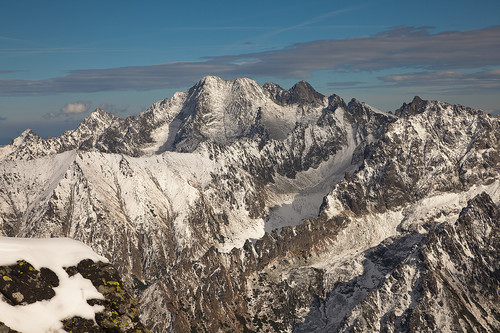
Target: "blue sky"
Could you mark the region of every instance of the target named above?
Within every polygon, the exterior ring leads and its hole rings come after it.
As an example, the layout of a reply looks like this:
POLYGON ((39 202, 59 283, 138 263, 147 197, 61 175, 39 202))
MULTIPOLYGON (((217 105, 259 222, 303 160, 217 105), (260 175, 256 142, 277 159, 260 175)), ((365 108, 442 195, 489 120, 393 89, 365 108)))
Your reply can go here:
POLYGON ((288 89, 296 82, 305 79, 326 96, 335 93, 347 100, 354 97, 386 111, 394 110, 417 94, 426 99, 436 99, 496 112, 500 111, 500 0, 452 1, 443 0, 425 1, 334 1, 330 0, 237 2, 233 1, 186 1, 175 3, 168 1, 3 1, 0 13, 0 144, 5 144, 29 127, 43 137, 59 135, 63 130, 75 128, 80 121, 98 106, 121 116, 136 115, 156 101, 191 87, 204 75, 217 75, 227 79, 249 77, 263 83, 273 81, 288 89))

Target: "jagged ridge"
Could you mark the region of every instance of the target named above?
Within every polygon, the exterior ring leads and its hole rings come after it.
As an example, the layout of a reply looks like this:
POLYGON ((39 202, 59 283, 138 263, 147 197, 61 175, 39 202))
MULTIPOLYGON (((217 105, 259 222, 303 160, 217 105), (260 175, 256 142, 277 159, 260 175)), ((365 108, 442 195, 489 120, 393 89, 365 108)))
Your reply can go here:
MULTIPOLYGON (((358 316, 353 312, 377 285, 353 294, 355 302, 341 311, 319 312, 322 319, 315 318, 317 299, 331 302, 326 293, 349 294, 353 283, 382 283, 398 264, 415 253, 438 225, 455 221, 467 200, 484 190, 498 203, 498 196, 498 119, 469 108, 416 98, 392 114, 384 113, 354 99, 347 104, 338 96, 323 97, 307 83, 300 82, 288 91, 270 83, 262 87, 247 78, 229 81, 207 76, 189 90, 159 102, 137 117, 121 119, 96 111, 73 132, 72 141, 63 137, 43 140, 28 132, 0 151, 3 176, 0 188, 1 229, 3 234, 31 236, 69 236, 83 241, 112 260, 142 300, 144 320, 155 331, 211 331, 221 329, 233 331, 276 331, 307 330, 310 320, 326 320, 326 326, 314 326, 320 331, 346 323, 349 330, 358 316), (384 251, 395 254, 397 259, 380 263, 385 258, 384 251), (377 267, 363 276, 363 268, 377 267), (333 290, 336 283, 347 291, 333 290)), ((387 312, 374 312, 373 322, 377 322, 387 312)), ((397 319, 384 319, 399 326, 397 319)))

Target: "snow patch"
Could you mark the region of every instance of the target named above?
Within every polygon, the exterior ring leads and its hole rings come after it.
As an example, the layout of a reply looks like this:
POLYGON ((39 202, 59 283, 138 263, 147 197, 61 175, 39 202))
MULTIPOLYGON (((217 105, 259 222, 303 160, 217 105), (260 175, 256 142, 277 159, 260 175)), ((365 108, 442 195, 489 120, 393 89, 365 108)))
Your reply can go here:
MULTIPOLYGON (((356 147, 354 136, 351 126, 345 126, 347 142, 347 145, 326 161, 321 163, 317 168, 313 168, 297 173, 295 179, 291 179, 284 176, 276 175, 274 180, 274 184, 268 186, 268 195, 273 201, 274 205, 271 209, 266 221, 265 230, 269 232, 275 229, 280 229, 286 226, 294 226, 300 224, 305 220, 317 217, 324 197, 329 194, 332 190, 344 177, 346 172, 351 173, 358 169, 359 164, 352 164, 352 157, 356 147)), ((339 108, 336 112, 336 118, 343 119, 343 110, 339 108)))
POLYGON ((396 116, 390 113, 383 111, 368 104, 364 102, 360 103, 365 107, 369 109, 375 113, 381 114, 387 116, 394 118, 398 118, 396 116))
POLYGON ((468 191, 455 193, 451 192, 441 193, 422 199, 415 203, 404 208, 403 211, 404 218, 400 226, 402 230, 415 230, 421 232, 426 232, 421 229, 422 224, 430 222, 433 223, 452 222, 457 219, 463 207, 467 206, 467 201, 471 199, 482 192, 486 192, 496 204, 500 201, 500 180, 497 180, 488 185, 474 185, 468 191))

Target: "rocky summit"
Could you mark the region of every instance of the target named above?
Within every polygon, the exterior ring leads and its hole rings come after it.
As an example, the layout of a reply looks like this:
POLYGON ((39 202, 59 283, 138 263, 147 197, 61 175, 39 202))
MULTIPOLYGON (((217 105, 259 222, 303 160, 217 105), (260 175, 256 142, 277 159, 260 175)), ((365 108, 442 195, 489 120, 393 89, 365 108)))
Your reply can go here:
POLYGON ((206 76, 190 89, 156 103, 136 117, 120 118, 97 109, 76 128, 55 138, 42 139, 29 129, 0 150, 0 235, 12 237, 67 237, 79 240, 110 261, 123 277, 123 282, 140 302, 140 321, 152 332, 447 332, 496 332, 500 330, 499 218, 500 186, 500 120, 479 110, 416 97, 391 114, 354 99, 347 103, 337 95, 323 96, 302 80, 288 91, 271 82, 262 86, 249 79, 226 80, 206 76))

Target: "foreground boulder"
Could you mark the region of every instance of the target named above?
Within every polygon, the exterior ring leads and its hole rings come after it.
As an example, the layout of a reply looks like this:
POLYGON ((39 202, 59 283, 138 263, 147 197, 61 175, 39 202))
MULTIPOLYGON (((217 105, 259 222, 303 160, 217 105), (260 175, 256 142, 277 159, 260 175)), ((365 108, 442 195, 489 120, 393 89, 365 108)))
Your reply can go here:
POLYGON ((90 248, 79 242, 69 239, 21 239, 0 237, 0 332, 21 332, 26 333, 64 330, 70 332, 149 332, 139 320, 138 303, 124 287, 118 272, 106 259, 95 254, 90 248))

